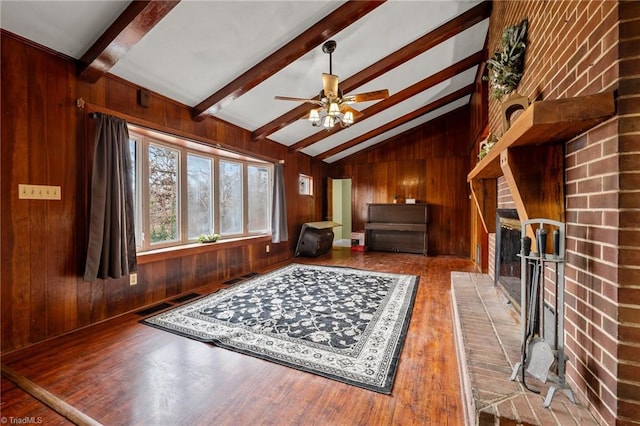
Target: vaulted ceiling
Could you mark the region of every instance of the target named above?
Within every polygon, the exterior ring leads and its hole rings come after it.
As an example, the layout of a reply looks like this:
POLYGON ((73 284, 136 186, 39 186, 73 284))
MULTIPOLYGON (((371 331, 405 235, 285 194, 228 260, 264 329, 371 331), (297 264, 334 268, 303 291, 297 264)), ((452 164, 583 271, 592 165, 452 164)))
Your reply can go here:
POLYGON ((491 5, 489 1, 221 1, 184 0, 180 1, 1 1, 1 28, 78 60, 79 77, 94 83, 107 72, 191 107, 193 120, 203 120, 212 116, 249 130, 257 143, 266 138, 330 163, 386 140, 468 103, 480 65, 486 59, 485 44, 491 5), (335 127, 328 131, 314 126, 304 118, 314 106, 310 103, 275 100, 276 95, 303 98, 317 98, 322 86, 322 73, 329 73, 329 56, 321 50, 326 40, 336 40, 337 47, 331 58, 331 70, 340 77, 340 88, 345 95, 388 88, 389 98, 353 104, 362 114, 350 128, 335 127))

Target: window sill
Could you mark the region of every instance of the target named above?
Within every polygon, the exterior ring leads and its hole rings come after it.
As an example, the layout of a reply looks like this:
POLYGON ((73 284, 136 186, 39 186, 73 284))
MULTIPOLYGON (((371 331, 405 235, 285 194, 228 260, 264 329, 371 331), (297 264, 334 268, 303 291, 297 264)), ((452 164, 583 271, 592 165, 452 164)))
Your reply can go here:
POLYGON ((262 242, 271 242, 271 235, 248 237, 221 240, 213 243, 195 243, 146 251, 137 254, 137 264, 140 265, 181 257, 188 256, 220 250, 243 246, 250 244, 262 242))

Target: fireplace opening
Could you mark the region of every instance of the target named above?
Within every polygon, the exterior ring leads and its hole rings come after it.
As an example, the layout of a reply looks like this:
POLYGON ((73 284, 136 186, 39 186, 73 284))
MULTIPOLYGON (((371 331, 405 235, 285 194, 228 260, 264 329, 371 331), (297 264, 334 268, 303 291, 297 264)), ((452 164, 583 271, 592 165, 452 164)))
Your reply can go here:
POLYGON ((521 290, 521 263, 519 255, 521 246, 521 224, 516 209, 497 209, 496 220, 495 274, 494 281, 495 285, 499 287, 517 311, 520 312, 521 290))

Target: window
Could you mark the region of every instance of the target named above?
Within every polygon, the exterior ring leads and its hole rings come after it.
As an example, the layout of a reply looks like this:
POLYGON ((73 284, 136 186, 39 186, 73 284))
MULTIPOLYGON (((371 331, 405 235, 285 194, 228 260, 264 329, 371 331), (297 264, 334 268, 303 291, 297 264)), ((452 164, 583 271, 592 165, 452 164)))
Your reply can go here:
POLYGON ((313 195, 312 189, 313 187, 312 182, 312 178, 309 176, 300 173, 299 178, 299 194, 304 195, 313 195))
POLYGON ((148 218, 150 241, 152 245, 178 241, 180 235, 179 216, 179 171, 180 151, 151 143, 148 148, 148 207, 149 211, 148 218))
POLYGON ((220 161, 220 226, 221 235, 238 234, 242 233, 244 220, 243 215, 243 190, 242 186, 243 172, 241 163, 226 161, 220 161))
POLYGON ((271 204, 271 188, 272 188, 270 168, 266 166, 250 164, 248 167, 248 231, 251 233, 269 233, 271 204))
POLYGON ((192 240, 197 238, 201 235, 211 233, 214 228, 213 218, 213 159, 208 157, 189 153, 187 157, 187 219, 188 239, 192 240))
POLYGON ((199 235, 215 233, 220 234, 222 238, 233 238, 270 234, 271 202, 273 167, 270 163, 190 141, 183 140, 130 126, 130 151, 132 162, 136 239, 139 251, 197 242, 199 235))
POLYGON ((141 154, 142 140, 136 135, 130 134, 130 141, 131 171, 132 176, 131 180, 133 188, 132 187, 134 207, 135 235, 137 249, 141 249, 143 240, 142 233, 142 220, 141 207, 142 203, 141 194, 141 173, 138 172, 141 162, 141 154))

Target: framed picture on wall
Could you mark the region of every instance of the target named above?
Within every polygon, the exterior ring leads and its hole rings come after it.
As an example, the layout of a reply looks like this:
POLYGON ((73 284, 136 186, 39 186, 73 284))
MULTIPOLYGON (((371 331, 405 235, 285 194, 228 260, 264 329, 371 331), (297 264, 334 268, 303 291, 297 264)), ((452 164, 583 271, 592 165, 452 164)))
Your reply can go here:
POLYGON ((312 183, 312 177, 303 174, 299 174, 299 194, 302 195, 313 195, 312 190, 313 186, 312 183))

